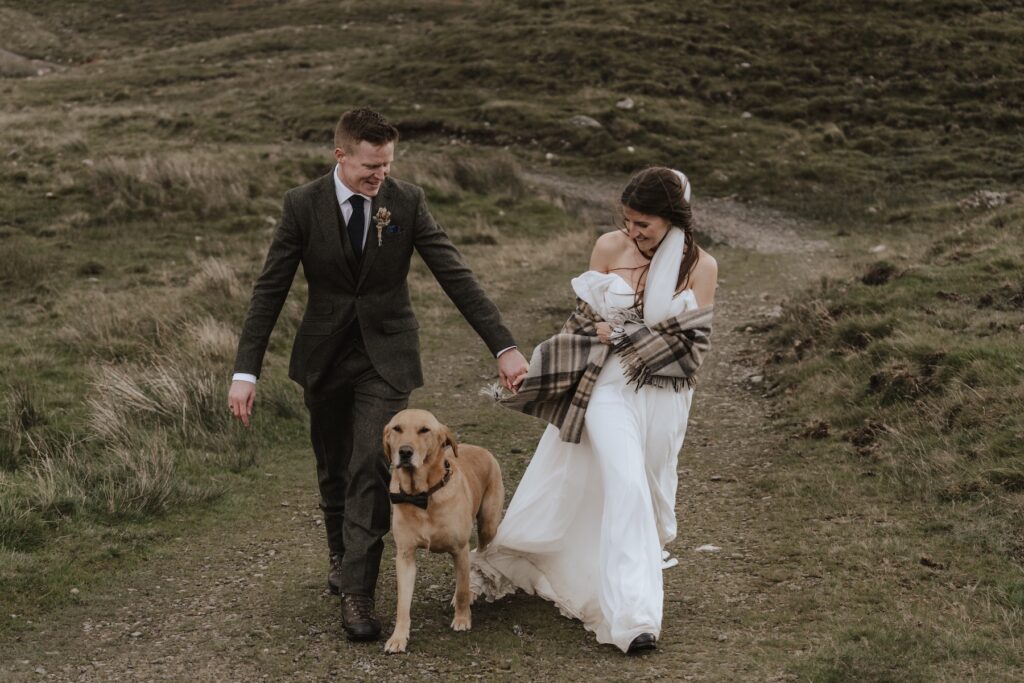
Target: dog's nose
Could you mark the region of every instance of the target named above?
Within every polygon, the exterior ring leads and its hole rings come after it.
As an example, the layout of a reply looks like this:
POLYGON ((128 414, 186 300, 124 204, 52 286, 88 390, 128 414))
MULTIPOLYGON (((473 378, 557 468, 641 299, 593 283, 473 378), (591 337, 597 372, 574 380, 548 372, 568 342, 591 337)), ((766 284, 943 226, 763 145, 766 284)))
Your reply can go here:
POLYGON ((402 461, 407 461, 411 459, 413 455, 413 449, 409 446, 401 446, 399 449, 399 456, 402 461))

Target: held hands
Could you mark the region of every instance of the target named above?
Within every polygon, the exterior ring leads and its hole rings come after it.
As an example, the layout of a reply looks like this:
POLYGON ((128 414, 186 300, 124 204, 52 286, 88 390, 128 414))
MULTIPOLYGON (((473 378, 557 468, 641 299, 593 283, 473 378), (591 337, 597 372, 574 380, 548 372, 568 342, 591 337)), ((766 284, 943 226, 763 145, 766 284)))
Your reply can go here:
POLYGON ((231 385, 229 392, 228 400, 229 408, 233 416, 239 419, 247 428, 251 425, 249 419, 251 415, 256 392, 256 387, 254 383, 243 380, 234 380, 231 385))
POLYGON ((518 349, 513 348, 501 354, 497 359, 500 379, 502 386, 511 391, 516 392, 527 374, 529 369, 528 362, 518 349))

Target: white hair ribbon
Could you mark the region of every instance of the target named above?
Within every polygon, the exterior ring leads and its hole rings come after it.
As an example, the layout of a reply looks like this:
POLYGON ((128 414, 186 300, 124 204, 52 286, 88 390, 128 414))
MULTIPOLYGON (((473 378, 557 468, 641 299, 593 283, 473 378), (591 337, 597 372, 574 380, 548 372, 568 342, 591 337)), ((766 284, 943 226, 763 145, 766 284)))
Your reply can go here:
MULTIPOLYGON (((670 317, 672 300, 674 296, 685 245, 685 235, 682 229, 676 226, 671 226, 655 252, 651 261, 644 293, 644 322, 649 327, 670 317)), ((687 178, 681 171, 671 169, 679 178, 682 185, 683 198, 689 203, 691 194, 690 184, 687 178)))
POLYGON ((679 178, 682 186, 683 196, 686 201, 689 202, 691 194, 690 184, 686 175, 679 170, 671 169, 674 174, 679 178))

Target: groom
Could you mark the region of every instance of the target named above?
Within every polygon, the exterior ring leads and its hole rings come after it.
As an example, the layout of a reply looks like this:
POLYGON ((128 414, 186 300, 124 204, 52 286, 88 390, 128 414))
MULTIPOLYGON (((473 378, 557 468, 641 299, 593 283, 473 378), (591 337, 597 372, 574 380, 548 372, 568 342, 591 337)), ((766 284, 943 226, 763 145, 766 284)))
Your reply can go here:
POLYGON ((308 302, 290 354, 289 376, 304 388, 330 557, 328 583, 332 592, 342 594, 342 623, 349 640, 375 640, 382 629, 374 611, 374 596, 385 534, 389 530, 388 467, 382 452, 382 430, 393 415, 407 406, 410 391, 423 384, 416 319, 410 301, 407 277, 414 248, 459 310, 496 357, 501 381, 509 390, 518 385, 529 368, 499 313, 444 232, 429 213, 422 188, 388 177, 399 132, 379 114, 368 108, 344 112, 335 128, 336 165, 329 174, 285 193, 281 219, 270 246, 263 270, 256 282, 239 342, 228 402, 233 415, 248 426, 256 391, 256 382, 271 333, 300 263, 308 284, 308 302))

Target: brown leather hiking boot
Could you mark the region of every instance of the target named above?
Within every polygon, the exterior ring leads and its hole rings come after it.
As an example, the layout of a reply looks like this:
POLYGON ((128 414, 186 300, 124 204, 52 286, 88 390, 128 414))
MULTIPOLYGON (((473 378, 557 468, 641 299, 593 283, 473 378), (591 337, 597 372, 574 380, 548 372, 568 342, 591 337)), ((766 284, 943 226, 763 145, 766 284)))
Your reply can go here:
POLYGON ((330 593, 336 595, 340 594, 341 576, 341 568, 342 556, 337 553, 331 553, 329 559, 329 571, 327 579, 328 588, 330 593))
POLYGON ((341 598, 342 610, 343 628, 348 639, 352 641, 370 641, 375 640, 379 637, 381 630, 381 624, 374 612, 374 601, 373 597, 344 593, 341 598))

